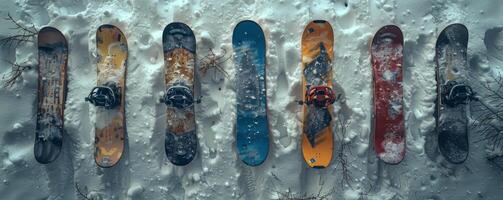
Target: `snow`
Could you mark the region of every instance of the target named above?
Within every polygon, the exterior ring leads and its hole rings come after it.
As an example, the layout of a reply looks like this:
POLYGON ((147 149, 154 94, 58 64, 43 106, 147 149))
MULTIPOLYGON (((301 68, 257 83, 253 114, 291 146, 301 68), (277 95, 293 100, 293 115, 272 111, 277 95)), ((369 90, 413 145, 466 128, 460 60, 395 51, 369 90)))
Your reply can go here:
POLYGON ((378 157, 384 161, 384 162, 391 163, 399 163, 404 155, 401 155, 401 152, 403 152, 405 147, 405 143, 401 139, 398 143, 394 142, 392 138, 386 138, 381 144, 384 148, 384 152, 379 154, 378 157))
MULTIPOLYGON (((459 165, 448 164, 436 149, 433 132, 435 124, 434 116, 435 85, 433 56, 436 38, 442 29, 449 24, 458 22, 466 25, 469 31, 468 60, 472 70, 484 73, 502 72, 503 63, 503 5, 500 1, 438 0, 425 1, 403 0, 318 0, 310 2, 300 0, 284 1, 246 0, 199 1, 177 0, 80 0, 17 0, 9 1, 3 0, 0 12, 2 19, 8 12, 25 23, 34 23, 37 28, 52 26, 58 28, 69 41, 68 92, 65 114, 65 130, 63 150, 55 162, 45 165, 36 162, 33 153, 37 80, 37 70, 27 71, 13 89, 0 89, 0 199, 81 199, 75 188, 76 184, 93 199, 274 199, 289 191, 296 194, 324 194, 334 189, 331 199, 500 199, 503 192, 503 171, 487 160, 486 141, 474 142, 481 138, 475 130, 470 132, 470 153, 466 163, 459 165), (173 166, 167 159, 164 150, 165 106, 157 101, 164 87, 163 73, 162 32, 166 25, 175 21, 187 23, 196 34, 198 58, 208 55, 210 47, 217 55, 227 50, 226 57, 232 54, 232 29, 240 20, 251 19, 260 24, 265 33, 267 50, 267 73, 268 114, 271 137, 269 157, 262 165, 253 168, 245 166, 237 157, 235 142, 235 69, 232 59, 221 64, 231 77, 227 78, 212 68, 196 82, 196 96, 203 96, 202 103, 197 105, 195 110, 199 143, 199 151, 193 162, 184 167, 173 166), (301 98, 300 41, 304 26, 313 19, 324 19, 332 24, 335 37, 333 72, 336 91, 343 99, 333 107, 349 122, 345 138, 336 137, 334 159, 327 169, 308 169, 303 160, 299 144, 301 134, 300 113, 301 107, 295 102, 301 98), (96 29, 103 24, 114 24, 124 32, 128 43, 126 115, 128 138, 125 155, 117 166, 107 169, 98 168, 94 161, 94 124, 96 112, 84 99, 96 82, 96 29), (377 159, 371 144, 371 73, 369 47, 373 35, 382 25, 397 24, 404 34, 404 106, 406 122, 406 157, 399 165, 387 165, 377 159), (338 152, 342 144, 346 145, 351 185, 341 184, 343 177, 338 152)), ((37 49, 35 43, 27 43, 16 48, 0 48, 0 57, 21 64, 37 64, 37 49)), ((13 35, 12 24, 2 20, 0 24, 0 36, 13 35)), ((0 68, 0 75, 8 74, 9 67, 5 62, 0 68)))
POLYGON ((120 77, 123 76, 124 67, 126 63, 121 63, 121 67, 117 68, 119 69, 114 69, 112 64, 113 58, 112 56, 107 56, 104 62, 100 64, 99 63, 98 69, 99 67, 101 72, 98 78, 98 79, 100 83, 106 83, 111 81, 114 82, 118 82, 119 79, 120 81, 120 77))

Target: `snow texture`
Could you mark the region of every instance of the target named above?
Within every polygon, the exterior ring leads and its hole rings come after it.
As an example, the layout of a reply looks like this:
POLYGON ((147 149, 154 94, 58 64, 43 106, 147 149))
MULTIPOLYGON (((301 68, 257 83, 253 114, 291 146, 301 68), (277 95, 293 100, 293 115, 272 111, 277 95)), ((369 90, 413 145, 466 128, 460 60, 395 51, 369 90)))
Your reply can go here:
POLYGON ((402 139, 394 139, 395 134, 397 133, 389 133, 388 135, 392 137, 387 137, 385 134, 385 138, 381 144, 384 148, 384 152, 379 154, 378 157, 384 161, 388 163, 399 163, 402 159, 403 156, 400 153, 404 151, 405 145, 405 141, 402 139))
MULTIPOLYGON (((434 60, 436 39, 441 30, 449 24, 458 22, 466 25, 470 33, 468 48, 468 59, 471 71, 487 74, 503 71, 503 11, 501 1, 439 0, 422 1, 404 0, 325 0, 307 1, 223 0, 219 1, 165 0, 111 0, 107 1, 75 0, 4 0, 0 9, 0 17, 6 17, 8 12, 25 24, 32 23, 37 27, 53 26, 61 30, 69 42, 68 85, 62 152, 53 163, 43 165, 36 162, 33 153, 37 79, 36 70, 26 71, 13 88, 0 90, 0 198, 8 200, 27 199, 41 199, 62 200, 83 199, 76 191, 75 184, 92 199, 277 199, 287 192, 310 195, 334 191, 328 199, 423 200, 428 199, 444 200, 451 199, 500 199, 503 193, 503 171, 486 160, 486 141, 474 143, 480 136, 475 132, 470 132, 470 154, 465 163, 458 165, 448 164, 438 152, 434 133, 435 121, 433 116, 436 91, 434 60), (235 63, 231 60, 221 64, 231 77, 226 78, 215 69, 211 69, 197 80, 195 86, 196 96, 203 95, 201 104, 196 105, 195 111, 199 146, 197 155, 189 165, 182 167, 171 165, 164 152, 164 121, 165 105, 157 103, 160 94, 164 89, 164 64, 162 46, 162 31, 167 24, 178 20, 187 24, 195 31, 198 58, 205 56, 211 47, 218 55, 224 47, 230 55, 233 28, 240 20, 253 19, 264 29, 267 49, 266 68, 268 111, 270 134, 270 151, 267 160, 258 167, 246 167, 237 157, 235 142, 235 63), (348 122, 345 137, 335 130, 335 153, 345 144, 351 186, 343 183, 342 168, 336 153, 331 165, 324 169, 309 169, 302 158, 300 147, 301 121, 301 108, 296 101, 302 98, 301 89, 300 44, 302 32, 306 24, 313 19, 324 19, 332 24, 335 37, 333 72, 336 94, 342 94, 342 99, 333 106, 348 122), (126 89, 126 116, 128 137, 125 154, 117 166, 107 169, 98 168, 93 160, 94 144, 94 122, 96 114, 84 98, 96 83, 96 29, 103 24, 114 24, 122 30, 127 38, 129 54, 126 89), (369 45, 373 35, 381 26, 396 23, 404 32, 404 105, 407 139, 405 159, 398 165, 387 165, 377 159, 370 142, 371 124, 371 71, 369 45)), ((37 64, 37 46, 33 43, 27 43, 16 48, 0 48, 0 57, 21 64, 37 64)), ((6 36, 14 33, 9 22, 0 20, 0 36, 6 36)), ((4 63, 0 66, 0 74, 7 74, 10 67, 4 63)))
MULTIPOLYGON (((113 68, 113 56, 109 55, 108 55, 103 59, 105 60, 103 63, 97 64, 100 71, 98 79, 99 84, 104 84, 110 82, 116 83, 117 82, 124 76, 124 71, 126 63, 125 62, 121 63, 121 67, 117 68, 113 68)), ((126 51, 127 53, 127 47, 123 47, 122 43, 117 42, 119 43, 113 43, 109 45, 109 49, 108 52, 112 52, 111 48, 118 48, 123 49, 120 51, 126 51)))

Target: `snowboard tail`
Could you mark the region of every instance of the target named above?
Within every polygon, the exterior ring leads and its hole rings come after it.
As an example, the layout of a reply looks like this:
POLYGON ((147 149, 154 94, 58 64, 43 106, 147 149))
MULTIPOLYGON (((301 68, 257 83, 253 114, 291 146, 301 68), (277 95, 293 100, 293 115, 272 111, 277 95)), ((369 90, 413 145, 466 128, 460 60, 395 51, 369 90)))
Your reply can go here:
POLYGON ((371 57, 373 73, 373 108, 374 112, 373 123, 373 135, 374 149, 378 158, 388 164, 397 164, 401 162, 405 155, 405 130, 403 104, 403 74, 403 36, 401 31, 397 26, 391 25, 387 25, 378 30, 372 41, 371 48, 371 57))
MULTIPOLYGON (((333 31, 331 26, 327 21, 321 20, 316 20, 309 23, 304 30, 301 43, 302 63, 302 86, 303 102, 308 102, 304 95, 310 87, 319 86, 326 86, 332 89, 332 64, 334 57, 333 51, 334 39, 333 31)), ((318 107, 313 104, 308 105, 304 103, 303 107, 302 124, 302 135, 301 144, 303 156, 309 167, 316 168, 323 168, 328 167, 332 159, 333 149, 333 131, 332 133, 333 119, 332 114, 333 106, 329 105, 326 107, 318 107)))
POLYGON ((436 131, 438 138, 438 143, 440 152, 448 162, 456 164, 462 163, 467 159, 469 151, 468 130, 468 118, 466 114, 467 106, 469 98, 463 99, 458 103, 452 103, 452 100, 447 96, 454 91, 451 90, 453 85, 468 85, 467 72, 468 69, 467 56, 468 30, 463 24, 451 24, 442 31, 437 39, 435 60, 436 64, 437 96, 435 113, 436 127, 436 131))
POLYGON ((125 90, 126 72, 128 52, 126 38, 119 28, 112 25, 103 25, 98 28, 96 35, 97 51, 97 85, 102 86, 112 83, 116 85, 120 94, 120 100, 117 106, 110 109, 102 107, 96 107, 95 138, 95 161, 98 166, 106 168, 111 167, 117 164, 121 158, 124 150, 126 132, 125 109, 125 90))
POLYGON ((180 166, 189 164, 194 158, 196 154, 198 145, 195 120, 193 92, 194 86, 194 71, 196 52, 196 42, 195 37, 190 27, 183 23, 175 22, 166 26, 163 33, 163 47, 165 63, 165 78, 166 92, 170 94, 181 96, 182 102, 177 101, 172 103, 168 100, 166 111, 167 119, 167 125, 165 141, 165 150, 167 157, 171 163, 180 166))
POLYGON ((60 153, 62 145, 62 139, 64 131, 64 113, 67 90, 67 65, 68 51, 67 42, 63 34, 57 29, 50 27, 43 27, 38 34, 38 59, 39 63, 38 70, 37 116, 36 127, 36 133, 34 149, 35 158, 39 163, 46 164, 55 160, 60 153))
POLYGON ((236 109, 237 113, 236 126, 236 143, 239 158, 246 164, 252 166, 257 166, 263 163, 267 159, 269 148, 269 131, 267 113, 266 79, 265 75, 266 69, 266 61, 265 54, 266 50, 265 39, 262 29, 257 23, 249 20, 245 20, 237 24, 233 32, 232 41, 234 52, 234 63, 236 63, 236 97, 237 104, 236 109))

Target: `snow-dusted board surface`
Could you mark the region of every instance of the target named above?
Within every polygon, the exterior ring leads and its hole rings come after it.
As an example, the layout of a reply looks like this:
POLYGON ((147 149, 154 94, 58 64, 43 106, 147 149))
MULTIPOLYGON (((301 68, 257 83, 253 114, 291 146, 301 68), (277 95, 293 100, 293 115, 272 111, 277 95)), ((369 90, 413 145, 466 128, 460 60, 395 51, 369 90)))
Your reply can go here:
POLYGON ((267 117, 266 82, 265 78, 266 68, 266 45, 264 35, 260 25, 250 20, 245 20, 238 23, 233 31, 232 41, 234 53, 234 62, 236 66, 236 129, 236 145, 239 158, 246 164, 252 166, 257 166, 263 163, 266 159, 269 152, 269 130, 267 117))
POLYGON ((36 131, 34 151, 35 159, 39 162, 45 164, 49 163, 55 160, 60 153, 62 145, 62 140, 64 129, 64 112, 67 89, 66 75, 67 69, 68 47, 67 42, 63 34, 57 29, 50 27, 45 27, 38 32, 38 98, 36 131))
MULTIPOLYGON (((332 65, 334 57, 333 49, 334 41, 334 36, 331 24, 324 20, 313 20, 307 24, 303 32, 301 40, 302 68, 302 93, 304 97, 303 102, 307 102, 305 93, 312 87, 321 86, 326 86, 330 87, 332 84, 332 65)), ((333 106, 323 107, 319 107, 313 104, 303 103, 302 110, 302 126, 301 145, 303 157, 307 165, 314 168, 327 168, 332 160, 333 153, 334 139, 332 127, 333 125, 333 117, 331 112, 333 106)))
POLYGON ((435 58, 436 66, 436 70, 437 92, 435 116, 436 122, 436 132, 438 135, 438 143, 439 149, 446 160, 452 163, 458 164, 463 162, 467 159, 469 151, 467 105, 469 105, 469 97, 465 95, 467 88, 464 86, 470 84, 468 78, 467 48, 469 35, 466 27, 461 24, 451 24, 441 31, 436 43, 436 54, 435 58))
MULTIPOLYGON (((75 184, 92 199, 122 200, 165 199, 268 200, 294 196, 328 194, 327 199, 348 200, 448 200, 452 199, 497 200, 503 195, 503 171, 486 158, 488 154, 503 155, 500 151, 491 149, 486 141, 474 142, 481 139, 478 130, 469 133, 470 152, 465 163, 453 165, 443 159, 436 144, 434 109, 436 98, 435 63, 435 43, 442 29, 452 23, 463 23, 470 32, 467 56, 469 71, 477 82, 485 79, 477 74, 489 75, 503 73, 503 5, 497 0, 472 1, 468 0, 314 0, 310 1, 218 0, 193 1, 181 0, 111 0, 107 1, 73 0, 4 0, 0 9, 0 38, 16 34, 13 24, 3 19, 9 12, 19 23, 29 26, 31 22, 39 29, 49 26, 59 29, 68 40, 68 92, 65 110, 63 143, 60 155, 50 164, 39 164, 33 156, 36 124, 37 69, 26 70, 12 88, 0 88, 0 199, 12 200, 23 199, 82 200, 76 189, 75 184), (158 102, 161 91, 165 90, 164 74, 165 68, 162 39, 163 28, 173 22, 182 22, 190 26, 197 41, 197 61, 206 56, 211 48, 216 55, 225 57, 219 60, 228 77, 211 68, 194 81, 194 93, 204 97, 194 109, 198 135, 197 155, 190 164, 182 167, 173 165, 165 155, 166 105, 158 102), (296 102, 302 99, 301 37, 306 25, 314 19, 324 19, 332 25, 335 40, 333 70, 334 91, 342 96, 334 105, 334 151, 332 163, 324 169, 310 169, 303 159, 300 141, 302 132, 302 107, 296 102), (103 24, 114 24, 124 32, 128 45, 126 115, 129 142, 119 163, 112 168, 100 168, 94 162, 94 132, 95 108, 82 100, 96 84, 96 29, 103 24), (236 112, 236 65, 232 57, 232 29, 242 20, 254 20, 263 30, 267 48, 265 55, 270 148, 266 161, 257 167, 248 167, 238 157, 235 134, 236 112), (406 127, 406 157, 399 165, 388 165, 378 160, 372 145, 371 131, 372 103, 372 74, 369 46, 376 31, 387 23, 401 27, 404 37, 404 67, 403 82, 404 112, 406 127), (350 184, 344 182, 342 159, 345 154, 350 184), (346 120, 345 134, 337 127, 346 120)), ((34 43, 24 43, 17 48, 0 47, 0 78, 10 72, 10 66, 2 61, 7 60, 23 65, 38 66, 36 38, 34 43)))
POLYGON ((174 165, 186 165, 190 163, 196 155, 197 149, 197 139, 194 108, 195 99, 194 98, 194 71, 196 51, 196 42, 194 34, 190 27, 183 23, 175 22, 167 25, 163 32, 163 48, 165 64, 164 78, 165 86, 165 92, 163 101, 166 105, 166 112, 167 126, 165 132, 165 151, 168 158, 174 165))
POLYGON ((119 28, 112 25, 106 24, 100 26, 97 30, 96 34, 97 54, 97 86, 107 86, 114 85, 118 90, 116 91, 118 104, 113 107, 109 108, 101 106, 96 106, 95 133, 95 161, 98 166, 103 167, 111 167, 117 164, 121 158, 123 153, 126 139, 125 96, 126 87, 125 83, 126 79, 126 70, 128 53, 127 42, 125 36, 119 28))
POLYGON ((378 158, 386 163, 391 164, 397 164, 403 160, 405 155, 405 127, 403 101, 403 36, 399 27, 392 25, 386 25, 378 30, 374 37, 370 48, 371 54, 373 78, 373 145, 378 158))

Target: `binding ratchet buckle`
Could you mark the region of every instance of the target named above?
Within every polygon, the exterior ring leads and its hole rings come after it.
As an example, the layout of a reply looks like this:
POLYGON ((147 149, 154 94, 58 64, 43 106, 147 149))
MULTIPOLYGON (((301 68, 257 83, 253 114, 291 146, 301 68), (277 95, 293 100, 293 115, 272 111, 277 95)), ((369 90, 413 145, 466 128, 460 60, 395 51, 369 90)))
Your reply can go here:
POLYGON ((91 90, 90 94, 85 99, 85 101, 89 101, 92 104, 96 106, 104 107, 106 109, 112 109, 121 104, 120 100, 121 102, 120 93, 120 87, 118 87, 116 83, 112 82, 108 82, 104 84, 105 85, 95 87, 91 90))
POLYGON ((307 86, 307 90, 305 96, 305 103, 308 105, 314 104, 316 107, 320 107, 325 108, 334 103, 336 99, 334 91, 329 87, 327 86, 307 86))

